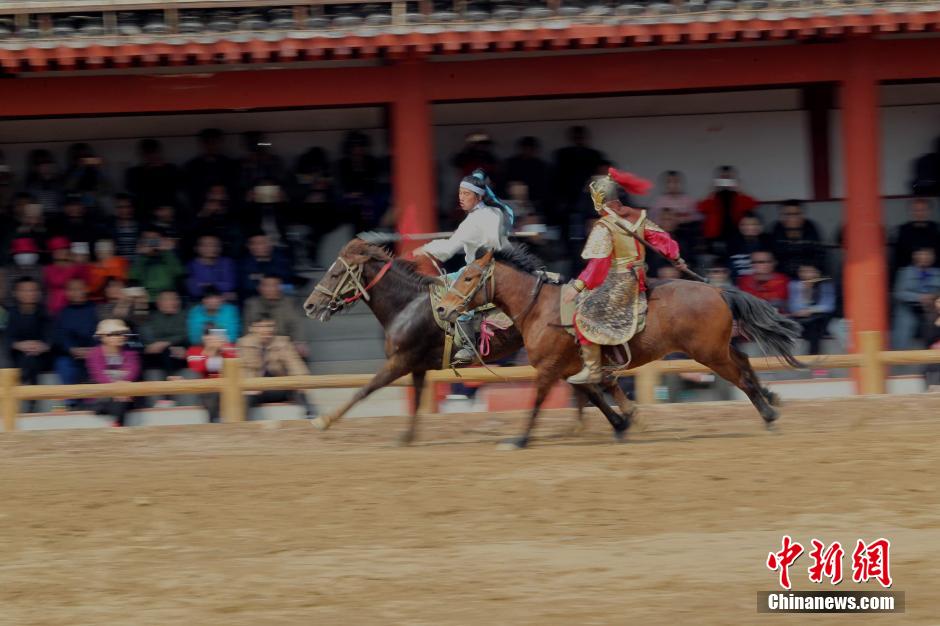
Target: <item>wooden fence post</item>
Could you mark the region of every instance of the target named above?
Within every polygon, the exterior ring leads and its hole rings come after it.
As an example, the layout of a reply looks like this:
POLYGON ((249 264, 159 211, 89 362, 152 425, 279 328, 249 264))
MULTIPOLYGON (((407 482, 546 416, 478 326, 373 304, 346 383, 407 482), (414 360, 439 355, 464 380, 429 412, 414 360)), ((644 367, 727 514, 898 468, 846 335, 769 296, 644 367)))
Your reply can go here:
POLYGON ((657 402, 656 397, 656 388, 660 380, 660 374, 654 362, 638 368, 635 375, 635 398, 638 403, 643 404, 652 404, 657 402))
POLYGON ((882 349, 882 337, 880 331, 861 331, 858 336, 860 350, 862 354, 861 379, 861 394, 882 394, 886 393, 884 368, 881 362, 879 353, 882 349))
POLYGON ((240 359, 236 358, 223 359, 222 381, 223 385, 220 396, 220 402, 221 422, 244 422, 246 418, 246 404, 242 384, 242 373, 240 359))
POLYGON ((19 401, 15 393, 15 388, 20 384, 20 371, 17 369, 2 369, 0 372, 0 414, 2 418, 4 431, 9 432, 16 430, 17 417, 19 413, 19 401))

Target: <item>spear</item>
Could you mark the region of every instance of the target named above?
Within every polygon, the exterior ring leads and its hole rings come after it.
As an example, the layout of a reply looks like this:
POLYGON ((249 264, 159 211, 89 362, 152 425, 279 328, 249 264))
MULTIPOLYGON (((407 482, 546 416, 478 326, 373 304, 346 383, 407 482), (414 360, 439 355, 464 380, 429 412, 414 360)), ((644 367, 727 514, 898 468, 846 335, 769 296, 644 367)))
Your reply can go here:
MULTIPOLYGON (((447 238, 451 236, 453 232, 418 233, 414 234, 390 233, 375 231, 364 231, 355 236, 365 242, 379 245, 403 241, 423 241, 447 238)), ((509 237, 516 238, 529 238, 538 236, 543 233, 523 231, 518 231, 509 234, 509 237)))

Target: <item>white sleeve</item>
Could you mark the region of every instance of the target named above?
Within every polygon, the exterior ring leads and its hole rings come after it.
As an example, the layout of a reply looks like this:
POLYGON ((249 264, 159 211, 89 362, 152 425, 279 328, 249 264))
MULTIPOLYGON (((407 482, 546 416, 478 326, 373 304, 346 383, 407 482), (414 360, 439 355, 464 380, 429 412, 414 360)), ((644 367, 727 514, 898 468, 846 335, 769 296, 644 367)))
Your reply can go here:
POLYGON ((446 261, 463 250, 465 244, 478 244, 482 240, 479 227, 476 225, 477 219, 471 214, 461 223, 453 234, 447 239, 436 240, 429 242, 423 246, 423 249, 440 261, 446 261))

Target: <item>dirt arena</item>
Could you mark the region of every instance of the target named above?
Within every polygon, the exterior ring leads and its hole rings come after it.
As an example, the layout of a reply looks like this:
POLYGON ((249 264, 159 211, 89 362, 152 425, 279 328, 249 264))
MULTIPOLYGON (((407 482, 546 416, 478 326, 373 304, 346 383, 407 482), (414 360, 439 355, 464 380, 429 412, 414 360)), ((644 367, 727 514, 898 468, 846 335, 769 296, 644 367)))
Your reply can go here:
MULTIPOLYGON (((753 409, 743 403, 649 407, 641 411, 647 428, 622 445, 612 444, 604 420, 592 413, 589 431, 578 438, 565 435, 572 413, 552 412, 541 423, 536 444, 525 452, 499 452, 493 443, 517 430, 522 416, 466 416, 426 420, 419 444, 404 450, 390 445, 403 423, 401 418, 351 420, 322 435, 304 423, 31 432, 0 436, 0 625, 308 625, 316 624, 515 625, 808 623, 807 615, 771 616, 756 613, 756 592, 776 589, 776 576, 764 563, 786 532, 808 547, 812 537, 853 547, 856 539, 890 538, 894 590, 907 592, 906 615, 812 616, 813 624, 888 623, 937 624, 940 619, 940 422, 940 394, 917 396, 790 403, 775 432, 766 432, 753 409)), ((806 553, 791 570, 795 588, 809 588, 806 553)), ((851 555, 843 563, 851 579, 851 555)))

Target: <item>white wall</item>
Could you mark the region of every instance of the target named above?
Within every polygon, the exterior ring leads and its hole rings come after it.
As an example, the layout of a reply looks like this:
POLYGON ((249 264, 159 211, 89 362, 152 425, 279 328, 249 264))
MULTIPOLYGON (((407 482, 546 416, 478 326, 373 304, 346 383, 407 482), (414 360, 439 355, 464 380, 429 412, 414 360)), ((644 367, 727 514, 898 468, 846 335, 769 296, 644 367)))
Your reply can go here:
POLYGON ((811 180, 805 115, 798 110, 799 94, 795 89, 727 93, 523 101, 435 105, 435 151, 445 166, 440 168, 443 189, 453 189, 457 182, 454 170, 445 164, 460 148, 467 133, 483 129, 494 139, 499 157, 512 155, 516 139, 527 134, 541 138, 544 157, 550 159, 552 151, 565 145, 565 130, 573 124, 585 124, 592 132, 593 145, 621 167, 654 180, 669 168, 685 172, 690 193, 697 196, 706 194, 716 166, 729 163, 738 167, 743 186, 756 197, 776 200, 811 195, 811 180))

